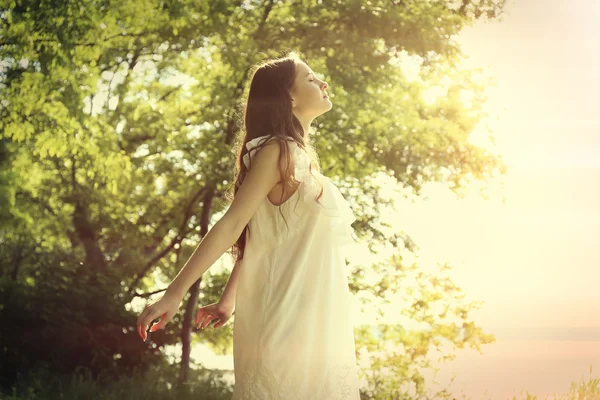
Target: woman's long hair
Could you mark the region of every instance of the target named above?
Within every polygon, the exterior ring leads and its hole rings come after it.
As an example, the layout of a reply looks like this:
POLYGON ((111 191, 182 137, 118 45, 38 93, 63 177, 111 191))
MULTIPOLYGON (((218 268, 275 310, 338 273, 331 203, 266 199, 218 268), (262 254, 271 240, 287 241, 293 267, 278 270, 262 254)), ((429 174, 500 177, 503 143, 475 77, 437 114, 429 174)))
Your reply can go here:
MULTIPOLYGON (((296 64, 301 60, 296 52, 291 52, 280 58, 269 60, 253 67, 254 71, 250 79, 250 85, 247 101, 244 108, 243 118, 244 124, 234 144, 234 152, 236 156, 233 197, 230 189, 225 195, 230 205, 242 183, 247 171, 243 158, 248 151, 246 147, 247 142, 259 136, 271 135, 279 142, 280 150, 279 167, 281 182, 286 186, 293 187, 297 182, 294 178, 294 173, 288 168, 291 155, 286 141, 294 141, 307 152, 311 160, 309 170, 312 175, 313 169, 320 170, 318 157, 313 144, 305 136, 302 125, 292 112, 292 100, 290 92, 296 78, 297 70, 296 64), (287 165, 283 171, 281 165, 287 165), (281 163, 285 156, 286 163, 281 163)), ((233 256, 236 262, 243 258, 246 241, 246 232, 251 233, 247 224, 233 247, 233 256)), ((265 140, 256 147, 256 152, 266 144, 265 140)), ((321 182, 321 190, 316 200, 320 198, 323 192, 323 187, 321 182)), ((282 191, 281 201, 286 192, 282 191)))

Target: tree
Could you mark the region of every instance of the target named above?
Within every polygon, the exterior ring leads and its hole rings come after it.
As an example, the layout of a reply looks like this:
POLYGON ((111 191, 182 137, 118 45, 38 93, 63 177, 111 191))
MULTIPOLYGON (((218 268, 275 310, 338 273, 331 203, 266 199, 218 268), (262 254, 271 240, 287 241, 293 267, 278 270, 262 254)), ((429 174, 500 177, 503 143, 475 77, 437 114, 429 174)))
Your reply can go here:
MULTIPOLYGON (((418 193, 423 182, 444 181, 458 194, 467 179, 484 179, 503 167, 501 160, 466 141, 481 115, 483 85, 472 80, 473 71, 458 70, 457 62, 463 54, 451 37, 479 18, 494 19, 500 17, 505 1, 463 1, 455 4, 444 1, 321 1, 268 2, 219 0, 210 2, 137 0, 126 2, 99 0, 38 1, 9 1, 2 5, 0 51, 2 57, 0 130, 8 161, 3 166, 3 198, 11 217, 1 231, 2 274, 18 287, 42 288, 39 278, 49 267, 56 278, 48 282, 63 293, 62 301, 89 297, 85 305, 69 301, 72 312, 109 321, 111 311, 156 288, 151 272, 173 278, 217 216, 228 207, 222 196, 230 188, 233 171, 232 151, 239 149, 241 109, 246 93, 250 67, 264 58, 299 48, 313 69, 325 75, 335 107, 318 121, 317 145, 324 174, 340 179, 340 185, 359 217, 355 227, 361 238, 372 244, 408 242, 410 238, 382 233, 376 207, 383 202, 372 176, 382 170, 418 193), (397 64, 402 54, 422 57, 421 82, 409 82, 397 64), (440 82, 445 76, 452 79, 446 98, 427 106, 420 96, 427 85, 440 82), (460 90, 472 90, 475 96, 470 110, 459 101, 460 90), (106 308, 88 307, 101 298, 106 308), (93 295, 83 289, 94 287, 93 295)), ((121 365, 135 365, 145 350, 155 355, 161 345, 175 342, 178 327, 183 346, 181 380, 187 377, 193 315, 201 280, 192 285, 181 320, 178 315, 157 337, 158 348, 131 342, 127 351, 106 345, 109 353, 119 351, 121 365)), ((378 286, 392 291, 399 280, 390 281, 386 276, 374 287, 361 286, 361 266, 354 266, 353 291, 369 291, 378 286)), ((135 317, 129 314, 110 327, 111 332, 127 331, 130 338, 135 317)), ((207 298, 217 298, 222 286, 207 284, 207 298)), ((436 334, 459 341, 458 332, 445 330, 436 334)), ((473 328, 472 343, 487 337, 473 328)), ((200 334, 230 338, 230 332, 200 334)), ((39 291, 38 301, 53 291, 39 291)), ((400 268, 401 263, 390 262, 388 268, 400 268)))

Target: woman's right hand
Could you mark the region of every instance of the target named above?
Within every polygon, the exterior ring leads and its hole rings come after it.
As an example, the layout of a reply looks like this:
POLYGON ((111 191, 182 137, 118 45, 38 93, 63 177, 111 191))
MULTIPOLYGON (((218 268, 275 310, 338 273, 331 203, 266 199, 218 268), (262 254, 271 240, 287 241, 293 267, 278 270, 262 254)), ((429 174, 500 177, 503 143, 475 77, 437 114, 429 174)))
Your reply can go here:
POLYGON ((147 337, 147 331, 149 326, 156 318, 161 317, 160 321, 150 328, 149 333, 163 328, 172 318, 177 312, 182 298, 170 296, 166 292, 161 298, 146 306, 138 318, 137 323, 138 332, 143 341, 146 341, 147 337))
POLYGON ((228 306, 218 302, 202 307, 200 307, 197 312, 195 320, 197 328, 202 329, 206 328, 213 320, 217 320, 213 327, 218 328, 224 325, 231 317, 233 313, 233 306, 228 306))

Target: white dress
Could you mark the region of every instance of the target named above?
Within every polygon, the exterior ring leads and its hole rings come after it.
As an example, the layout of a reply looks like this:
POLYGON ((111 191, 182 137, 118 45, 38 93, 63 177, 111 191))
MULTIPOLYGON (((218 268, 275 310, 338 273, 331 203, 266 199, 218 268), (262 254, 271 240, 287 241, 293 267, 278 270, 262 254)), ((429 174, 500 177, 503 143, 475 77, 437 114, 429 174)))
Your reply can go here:
MULTIPOLYGON (((294 159, 296 180, 302 181, 293 195, 279 207, 271 204, 266 197, 249 222, 244 257, 241 263, 235 306, 233 339, 235 384, 232 400, 360 400, 355 349, 353 318, 355 313, 352 308, 345 259, 344 246, 354 242, 351 224, 356 218, 343 196, 330 179, 315 171, 316 180, 308 169, 310 158, 295 142, 289 142, 290 154, 294 159), (323 193, 318 204, 315 200, 321 187, 316 178, 323 182, 323 193)), ((242 158, 247 167, 257 150, 252 148, 273 137, 260 136, 246 143, 249 153, 242 158)))

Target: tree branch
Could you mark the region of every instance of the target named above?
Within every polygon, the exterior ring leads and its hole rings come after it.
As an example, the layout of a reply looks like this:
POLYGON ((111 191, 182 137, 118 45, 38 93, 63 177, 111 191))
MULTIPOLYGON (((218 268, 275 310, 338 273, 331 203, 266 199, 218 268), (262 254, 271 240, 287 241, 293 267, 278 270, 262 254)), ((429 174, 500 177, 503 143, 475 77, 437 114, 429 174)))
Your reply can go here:
POLYGON ((148 261, 142 270, 134 280, 128 290, 131 297, 135 292, 135 288, 141 280, 157 262, 170 252, 175 246, 183 241, 183 239, 194 229, 185 229, 192 214, 191 210, 198 201, 201 196, 206 192, 207 188, 206 186, 199 190, 192 198, 186 207, 186 211, 182 222, 179 229, 179 234, 171 240, 167 247, 158 253, 148 261))
POLYGON ((136 291, 134 292, 133 297, 140 297, 144 298, 149 297, 153 295, 167 290, 167 288, 165 288, 151 292, 145 293, 140 293, 136 291))

